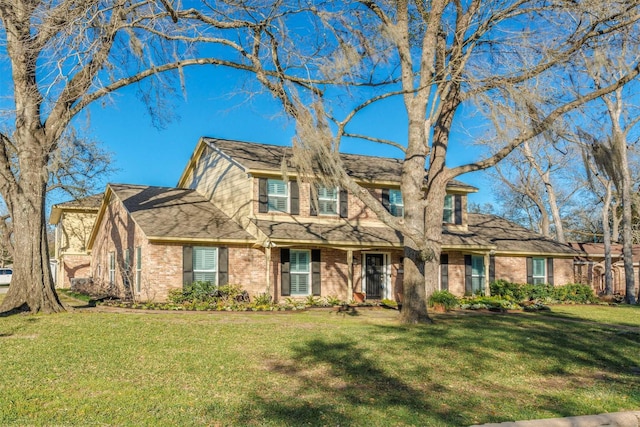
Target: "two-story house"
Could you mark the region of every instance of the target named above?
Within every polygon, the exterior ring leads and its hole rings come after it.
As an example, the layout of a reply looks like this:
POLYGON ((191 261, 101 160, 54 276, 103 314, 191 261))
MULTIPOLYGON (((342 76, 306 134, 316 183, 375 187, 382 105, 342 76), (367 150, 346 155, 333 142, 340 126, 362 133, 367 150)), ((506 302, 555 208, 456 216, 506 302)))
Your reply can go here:
POLYGON ((88 252, 88 241, 103 198, 103 194, 98 194, 76 200, 58 204, 52 206, 49 222, 55 226, 55 242, 53 258, 56 262, 51 264, 56 270, 52 272, 56 282, 56 287, 70 288, 70 278, 88 278, 91 274, 90 266, 91 258, 88 252))
MULTIPOLYGON (((356 291, 370 299, 397 298, 402 292, 403 236, 382 223, 358 198, 340 188, 325 188, 301 179, 288 163, 292 150, 286 147, 206 138, 202 138, 175 188, 110 184, 107 188, 88 243, 91 259, 91 276, 96 285, 110 292, 143 300, 164 300, 170 290, 199 280, 240 285, 252 295, 268 292, 276 301, 288 297, 335 296, 350 301, 356 291)), ((458 295, 487 293, 490 281, 499 278, 520 282, 564 284, 572 281, 574 250, 495 216, 467 213, 467 195, 478 190, 457 180, 448 184, 443 223, 443 249, 439 287, 458 295)), ((403 216, 403 201, 399 186, 402 162, 396 159, 344 154, 341 159, 349 174, 373 195, 394 215, 403 216)))

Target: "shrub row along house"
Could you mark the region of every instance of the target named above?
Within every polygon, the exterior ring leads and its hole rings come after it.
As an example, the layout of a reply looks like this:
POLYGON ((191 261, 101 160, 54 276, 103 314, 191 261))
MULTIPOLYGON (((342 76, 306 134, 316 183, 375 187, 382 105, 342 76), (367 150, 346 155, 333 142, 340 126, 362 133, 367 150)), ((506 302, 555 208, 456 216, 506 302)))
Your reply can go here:
MULTIPOLYGON (((59 267, 59 286, 69 286, 73 279, 90 287, 94 293, 144 300, 163 301, 171 290, 196 281, 241 285, 251 295, 268 293, 277 301, 287 297, 332 296, 349 301, 355 292, 369 299, 397 299, 402 292, 403 236, 382 223, 358 198, 339 188, 319 187, 313 192, 310 184, 300 179, 289 165, 290 172, 284 172, 292 151, 286 147, 207 138, 202 138, 175 188, 109 184, 102 196, 57 205, 52 208, 51 222, 56 225, 56 256, 59 267)), ((443 242, 439 286, 457 295, 487 293, 490 281, 501 279, 517 282, 561 284, 572 283, 575 250, 495 216, 467 212, 467 195, 478 190, 457 180, 448 183, 443 222, 443 242)), ((345 154, 341 156, 348 173, 373 194, 394 215, 403 215, 403 203, 400 188, 401 160, 345 154)))

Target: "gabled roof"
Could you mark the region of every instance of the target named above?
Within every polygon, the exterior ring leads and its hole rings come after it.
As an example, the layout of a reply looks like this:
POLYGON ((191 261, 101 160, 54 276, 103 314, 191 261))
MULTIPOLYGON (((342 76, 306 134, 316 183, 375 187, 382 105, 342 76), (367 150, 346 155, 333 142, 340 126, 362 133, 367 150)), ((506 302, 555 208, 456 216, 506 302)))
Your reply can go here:
POLYGON ((254 238, 205 198, 194 190, 174 188, 118 184, 110 184, 105 193, 105 202, 102 206, 89 243, 91 249, 97 231, 97 227, 104 215, 109 200, 112 195, 121 201, 124 207, 144 233, 150 241, 234 242, 254 242, 254 238))
MULTIPOLYGON (((292 155, 291 147, 237 141, 203 137, 196 148, 194 156, 181 177, 178 186, 182 186, 185 179, 206 145, 220 152, 229 158, 248 173, 280 173, 283 162, 288 160, 292 155)), ((341 153, 342 160, 348 175, 359 181, 373 183, 400 183, 403 163, 400 159, 341 153)), ((477 192, 477 188, 453 179, 448 185, 449 189, 467 192, 477 192)))
POLYGON ((92 212, 97 213, 100 207, 102 201, 103 195, 102 193, 93 195, 57 204, 52 206, 49 222, 51 224, 57 224, 61 218, 62 212, 67 211, 83 212, 92 213, 92 212))
POLYGON ((486 240, 496 247, 496 252, 502 253, 527 254, 546 254, 572 257, 578 255, 578 252, 566 244, 560 243, 503 218, 493 215, 470 213, 468 215, 468 225, 469 233, 486 240))

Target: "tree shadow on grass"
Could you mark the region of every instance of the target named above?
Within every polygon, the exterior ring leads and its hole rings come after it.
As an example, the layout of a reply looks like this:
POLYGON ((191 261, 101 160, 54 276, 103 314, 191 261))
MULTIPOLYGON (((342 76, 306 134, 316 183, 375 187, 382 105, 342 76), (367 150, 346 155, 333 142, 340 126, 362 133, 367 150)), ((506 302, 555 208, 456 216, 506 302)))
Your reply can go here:
MULTIPOLYGON (((269 370, 283 375, 287 383, 277 395, 266 395, 256 391, 248 398, 252 403, 247 404, 235 422, 240 425, 258 424, 289 425, 363 425, 363 420, 359 418, 358 412, 372 412, 384 414, 387 409, 393 408, 393 413, 412 414, 423 414, 434 410, 425 398, 425 390, 412 387, 398 377, 390 375, 387 370, 382 369, 372 353, 357 347, 351 342, 334 342, 322 339, 314 339, 293 348, 294 354, 290 360, 273 362, 268 365, 269 370)), ((388 425, 391 421, 380 419, 380 423, 388 425)))
POLYGON ((526 413, 558 417, 592 414, 636 407, 640 399, 638 388, 640 361, 637 357, 640 346, 640 334, 589 322, 568 322, 550 317, 532 317, 524 315, 487 315, 442 318, 435 327, 410 329, 402 326, 380 326, 381 334, 395 334, 399 338, 391 345, 402 346, 406 349, 432 348, 441 350, 438 359, 444 359, 447 353, 454 355, 457 365, 455 375, 462 379, 468 378, 468 387, 459 389, 457 399, 450 399, 452 409, 465 414, 469 420, 472 413, 475 423, 510 421, 514 420, 499 405, 512 405, 511 413, 526 413), (615 408, 595 397, 599 394, 617 396, 618 404, 629 406, 615 408), (488 401, 494 401, 496 410, 493 414, 486 410, 488 401), (518 402, 525 410, 521 411, 514 402, 518 402))

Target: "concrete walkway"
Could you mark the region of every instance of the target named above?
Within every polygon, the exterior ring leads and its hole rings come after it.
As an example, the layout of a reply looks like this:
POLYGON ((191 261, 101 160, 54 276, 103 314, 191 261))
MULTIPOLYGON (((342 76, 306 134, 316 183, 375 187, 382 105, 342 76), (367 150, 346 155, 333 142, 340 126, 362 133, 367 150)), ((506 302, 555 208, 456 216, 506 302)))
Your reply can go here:
MULTIPOLYGON (((562 418, 510 422, 483 424, 482 427, 606 427, 640 427, 640 411, 630 411, 595 415, 581 416, 562 418)), ((471 427, 480 427, 478 425, 471 427)))

